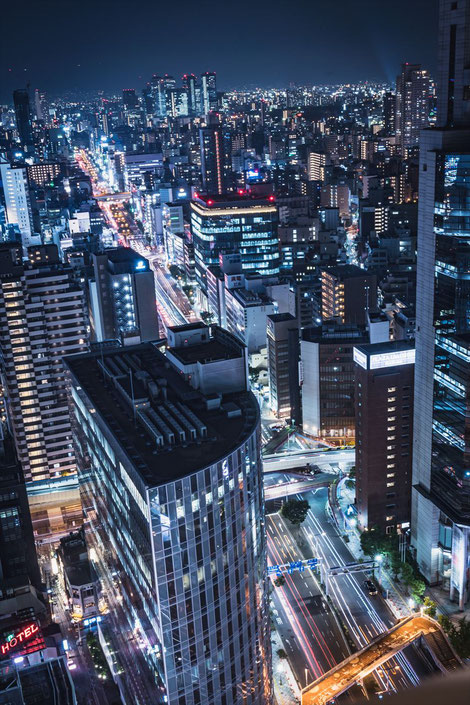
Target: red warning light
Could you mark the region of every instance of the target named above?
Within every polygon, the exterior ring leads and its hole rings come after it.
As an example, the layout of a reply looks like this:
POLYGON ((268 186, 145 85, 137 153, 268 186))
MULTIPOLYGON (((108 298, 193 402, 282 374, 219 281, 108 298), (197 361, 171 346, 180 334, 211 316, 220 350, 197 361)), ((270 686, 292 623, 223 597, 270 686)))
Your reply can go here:
POLYGON ((214 203, 213 200, 208 200, 207 203, 207 205, 211 206, 214 203))
POLYGON ((268 198, 269 201, 273 202, 275 200, 275 196, 274 195, 270 195, 268 198))

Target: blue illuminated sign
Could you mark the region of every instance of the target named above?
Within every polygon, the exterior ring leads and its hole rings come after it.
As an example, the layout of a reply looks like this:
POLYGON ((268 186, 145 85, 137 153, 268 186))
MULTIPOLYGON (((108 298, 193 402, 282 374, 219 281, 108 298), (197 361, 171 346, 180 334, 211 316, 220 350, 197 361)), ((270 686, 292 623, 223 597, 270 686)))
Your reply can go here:
POLYGON ((318 564, 318 559, 314 558, 305 560, 292 562, 288 564, 284 565, 272 565, 267 567, 268 575, 273 575, 280 576, 283 572, 287 572, 291 575, 296 569, 300 572, 304 571, 306 567, 312 569, 316 568, 318 564))
POLYGON ((144 260, 139 260, 141 261, 138 261, 135 267, 135 268, 137 271, 141 271, 146 269, 146 264, 144 260))

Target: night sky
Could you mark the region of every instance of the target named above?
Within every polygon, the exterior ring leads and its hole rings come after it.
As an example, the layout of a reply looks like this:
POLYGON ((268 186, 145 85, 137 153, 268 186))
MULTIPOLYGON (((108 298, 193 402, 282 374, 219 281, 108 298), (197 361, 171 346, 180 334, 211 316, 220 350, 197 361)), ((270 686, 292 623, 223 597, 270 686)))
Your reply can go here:
POLYGON ((433 71, 435 66, 438 0, 253 0, 248 2, 224 0, 218 2, 177 0, 94 0, 10 0, 3 4, 1 17, 2 31, 1 51, 0 100, 10 102, 12 89, 30 84, 54 95, 66 91, 103 89, 108 92, 126 87, 141 88, 153 73, 170 73, 178 79, 186 72, 217 71, 219 89, 254 86, 283 87, 290 83, 334 83, 363 80, 394 80, 402 61, 418 62, 433 71))

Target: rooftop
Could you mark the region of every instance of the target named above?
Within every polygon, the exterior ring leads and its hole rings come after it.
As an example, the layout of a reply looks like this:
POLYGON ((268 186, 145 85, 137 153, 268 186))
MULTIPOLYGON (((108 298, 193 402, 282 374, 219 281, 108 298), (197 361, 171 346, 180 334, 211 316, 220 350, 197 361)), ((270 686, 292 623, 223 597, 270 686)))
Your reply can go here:
POLYGON ((193 202, 201 206, 219 208, 219 207, 242 208, 253 206, 274 206, 275 201, 275 197, 272 193, 267 196, 262 196, 255 194, 243 190, 236 193, 214 194, 206 194, 194 193, 193 198, 193 202))
POLYGON ((340 279, 344 279, 360 277, 368 277, 376 275, 356 265, 347 264, 341 265, 330 266, 322 270, 324 273, 334 275, 340 279))
POLYGON ((414 349, 414 344, 405 340, 400 340, 398 341, 389 341, 370 344, 360 344, 355 347, 368 356, 412 350, 414 349))
MULTIPOLYGON (((66 364, 72 375, 72 379, 87 407, 95 415, 95 419, 111 441, 115 451, 121 451, 124 461, 133 465, 148 487, 157 486, 191 474, 223 458, 237 447, 255 430, 259 416, 258 406, 252 393, 244 391, 226 394, 220 399, 208 399, 188 384, 167 358, 150 343, 66 357, 66 364), (231 402, 241 409, 241 415, 227 414, 223 407, 231 402)), ((200 345, 178 348, 178 353, 197 359, 195 351, 200 345)))

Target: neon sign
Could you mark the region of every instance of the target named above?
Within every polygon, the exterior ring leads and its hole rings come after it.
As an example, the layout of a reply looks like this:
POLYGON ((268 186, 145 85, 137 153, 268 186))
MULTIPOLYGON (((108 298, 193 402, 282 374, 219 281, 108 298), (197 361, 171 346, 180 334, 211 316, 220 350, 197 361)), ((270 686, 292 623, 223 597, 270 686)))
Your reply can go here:
POLYGON ((36 624, 31 624, 20 632, 14 636, 9 639, 0 646, 1 654, 3 655, 7 654, 10 650, 14 649, 18 644, 23 642, 31 637, 38 632, 39 628, 36 624))

